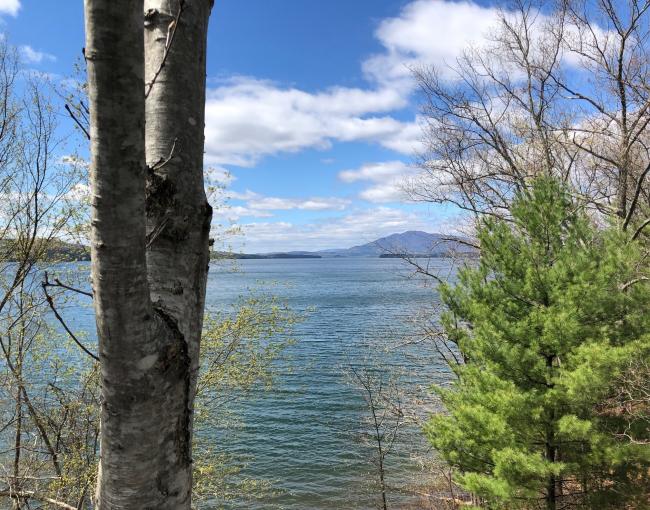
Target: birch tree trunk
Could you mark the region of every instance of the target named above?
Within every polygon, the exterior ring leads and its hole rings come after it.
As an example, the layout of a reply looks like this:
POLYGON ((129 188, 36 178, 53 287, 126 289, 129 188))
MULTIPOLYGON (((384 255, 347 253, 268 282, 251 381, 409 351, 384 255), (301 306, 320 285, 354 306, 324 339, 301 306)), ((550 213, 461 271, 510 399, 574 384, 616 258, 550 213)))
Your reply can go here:
MULTIPOLYGON (((184 398, 188 410, 192 410, 196 385, 209 258, 209 239, 212 210, 205 195, 203 166, 207 30, 213 0, 145 0, 145 58, 146 128, 145 141, 148 170, 146 206, 148 245, 147 255, 148 275, 152 301, 160 312, 173 319, 188 349, 188 384, 184 398)), ((192 429, 192 413, 188 414, 188 434, 192 429)), ((191 444, 191 434, 187 439, 191 444)))
POLYGON ((190 509, 192 480, 191 440, 192 414, 208 262, 208 240, 211 212, 203 191, 202 168, 205 79, 205 42, 210 1, 178 2, 177 7, 184 6, 174 47, 170 45, 170 3, 158 2, 158 12, 144 14, 144 0, 85 0, 86 28, 86 52, 91 116, 92 252, 92 273, 102 381, 101 446, 96 502, 98 510, 190 509), (154 84, 145 83, 143 27, 147 23, 147 60, 160 71, 154 84), (153 106, 147 108, 147 167, 145 161, 145 96, 143 86, 153 106), (170 153, 176 139, 177 152, 170 153), (172 73, 182 63, 182 72, 172 73))

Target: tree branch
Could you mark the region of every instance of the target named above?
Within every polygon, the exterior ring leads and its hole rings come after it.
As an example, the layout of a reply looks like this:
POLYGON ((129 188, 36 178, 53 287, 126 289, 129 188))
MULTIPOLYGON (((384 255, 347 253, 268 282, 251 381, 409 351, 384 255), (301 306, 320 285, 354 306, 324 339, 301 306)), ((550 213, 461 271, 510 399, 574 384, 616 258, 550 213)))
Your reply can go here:
POLYGON ((45 280, 42 284, 48 287, 60 287, 80 294, 93 298, 93 294, 90 292, 84 291, 80 289, 75 288, 63 283, 57 278, 54 279, 55 284, 49 281, 47 273, 45 273, 45 280))
POLYGON ((162 60, 152 79, 144 86, 146 87, 145 94, 145 99, 147 99, 155 83, 164 67, 174 41, 177 29, 183 12, 185 8, 185 0, 179 0, 179 6, 177 14, 174 20, 169 25, 167 39, 162 60))
POLYGON ((650 218, 648 218, 641 224, 635 232, 631 239, 635 240, 639 237, 642 232, 644 228, 650 225, 650 218))
POLYGON ((648 164, 638 179, 634 195, 628 212, 623 224, 624 231, 628 226, 632 218, 634 212, 636 208, 637 202, 643 188, 643 183, 646 177, 650 171, 650 164, 648 164))
POLYGON ((73 341, 88 355, 96 361, 100 361, 99 357, 93 353, 83 345, 70 329, 67 325, 62 317, 58 312, 54 304, 53 299, 47 290, 47 286, 52 286, 48 282, 46 273, 45 277, 45 281, 41 284, 48 304, 50 308, 59 322, 63 327, 73 341))
POLYGON ((0 491, 0 496, 7 497, 14 499, 33 499, 44 502, 62 509, 67 510, 77 510, 77 508, 66 503, 61 501, 55 500, 46 496, 41 496, 33 491, 14 491, 12 489, 0 491))
POLYGON ((74 113, 68 104, 65 104, 65 108, 69 115, 77 125, 83 132, 88 140, 90 140, 90 134, 86 128, 79 120, 74 113))

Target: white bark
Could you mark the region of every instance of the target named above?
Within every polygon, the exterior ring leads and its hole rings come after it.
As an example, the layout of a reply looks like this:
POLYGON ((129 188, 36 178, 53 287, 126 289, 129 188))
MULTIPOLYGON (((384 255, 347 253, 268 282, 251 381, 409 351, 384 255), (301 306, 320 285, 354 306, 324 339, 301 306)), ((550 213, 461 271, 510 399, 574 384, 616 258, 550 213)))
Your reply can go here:
MULTIPOLYGON (((145 82, 143 41, 144 7, 142 0, 85 0, 91 131, 93 213, 92 220, 92 271, 102 376, 101 452, 96 504, 98 509, 190 509, 192 481, 191 440, 192 412, 208 263, 208 240, 211 212, 203 191, 202 167, 205 82, 205 40, 211 1, 187 1, 175 41, 165 65, 150 92, 147 108, 147 158, 151 167, 145 166, 145 82), (167 158, 176 138, 178 151, 163 167, 155 164, 167 158)), ((147 18, 147 71, 160 65, 170 20, 166 15, 176 2, 156 2, 159 15, 147 18)))
POLYGON ((196 378, 209 258, 209 238, 212 210, 205 195, 203 169, 207 27, 213 0, 145 0, 145 11, 148 15, 145 24, 145 73, 148 95, 146 102, 146 157, 148 166, 146 211, 149 244, 147 258, 152 301, 174 320, 187 344, 191 370, 188 406, 192 404, 196 378), (169 25, 178 19, 175 36, 172 41, 169 25), (148 88, 155 76, 155 83, 148 88))

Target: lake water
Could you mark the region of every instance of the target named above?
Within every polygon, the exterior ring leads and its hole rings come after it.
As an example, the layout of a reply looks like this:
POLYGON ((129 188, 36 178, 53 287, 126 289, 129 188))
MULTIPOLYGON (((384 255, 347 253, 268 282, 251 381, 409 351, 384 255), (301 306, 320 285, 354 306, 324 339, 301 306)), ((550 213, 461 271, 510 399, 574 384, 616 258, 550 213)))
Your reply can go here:
MULTIPOLYGON (((368 411, 359 391, 348 383, 342 369, 350 364, 363 365, 371 358, 386 370, 404 367, 417 376, 409 379, 412 383, 430 385, 448 376, 425 346, 399 347, 407 336, 414 333, 413 316, 430 309, 438 300, 432 281, 414 278, 412 270, 402 260, 373 258, 335 258, 330 259, 250 260, 239 261, 241 272, 231 272, 228 267, 211 269, 207 294, 208 309, 224 310, 249 287, 266 288, 300 312, 314 307, 294 332, 298 342, 290 348, 289 369, 279 375, 273 392, 256 396, 243 404, 244 427, 223 440, 224 446, 234 452, 253 454, 245 473, 251 477, 272 481, 279 495, 256 502, 228 503, 227 508, 341 509, 376 508, 377 493, 369 482, 374 479, 373 451, 358 439, 359 424, 368 411), (260 282, 277 282, 271 288, 260 282)), ((389 484, 402 487, 419 476, 410 451, 427 449, 419 431, 410 430, 398 445, 397 453, 387 458, 389 484)), ((427 262, 444 275, 450 271, 449 260, 433 259, 427 262)), ((414 499, 392 490, 390 499, 396 503, 414 499)))
MULTIPOLYGON (((343 368, 351 364, 362 366, 370 359, 388 372, 406 368, 408 373, 403 377, 414 387, 425 387, 449 377, 427 346, 405 342, 408 336, 416 333, 413 317, 432 308, 439 298, 431 281, 414 278, 412 270, 401 260, 373 258, 334 258, 328 259, 238 260, 238 272, 229 264, 211 264, 207 291, 207 309, 228 313, 238 298, 247 296, 250 289, 276 295, 296 311, 305 313, 305 319, 292 332, 297 342, 288 349, 288 358, 278 365, 278 374, 272 391, 256 391, 236 406, 241 422, 235 429, 215 433, 215 448, 249 459, 241 477, 268 481, 275 491, 259 500, 215 502, 213 508, 244 509, 330 510, 377 508, 378 492, 372 483, 375 479, 374 450, 359 440, 360 423, 368 414, 361 393, 346 381, 343 368)), ((413 453, 427 453, 426 443, 417 427, 410 427, 398 438, 396 450, 386 460, 392 508, 400 508, 416 499, 409 494, 411 485, 417 484, 421 475, 413 453)), ((433 259, 427 262, 444 274, 450 272, 449 260, 433 259)), ((78 327, 93 320, 89 309, 74 317, 78 327)))

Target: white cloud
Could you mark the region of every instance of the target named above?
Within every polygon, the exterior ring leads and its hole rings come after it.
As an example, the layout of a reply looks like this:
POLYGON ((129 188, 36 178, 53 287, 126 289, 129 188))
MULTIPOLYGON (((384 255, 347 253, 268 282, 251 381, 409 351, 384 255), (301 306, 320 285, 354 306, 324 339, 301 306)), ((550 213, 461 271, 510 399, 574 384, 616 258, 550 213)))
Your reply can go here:
POLYGON ((219 222, 225 221, 229 223, 233 223, 239 221, 242 217, 265 218, 269 218, 273 216, 273 214, 266 211, 254 210, 244 206, 239 206, 223 205, 214 209, 213 214, 213 224, 219 224, 219 222))
POLYGON ((350 200, 338 197, 321 197, 299 198, 285 198, 264 196, 249 190, 243 193, 235 192, 228 192, 229 197, 233 199, 245 201, 247 209, 253 211, 303 210, 314 211, 320 211, 333 210, 340 211, 345 209, 351 202, 350 200))
POLYGON ((410 68, 422 65, 434 65, 443 68, 454 64, 468 47, 481 45, 498 20, 498 9, 493 7, 484 7, 471 2, 450 2, 438 0, 417 0, 404 7, 398 17, 386 19, 379 25, 375 35, 385 48, 385 52, 375 55, 364 62, 363 69, 369 78, 379 83, 387 84, 407 90, 413 86, 413 81, 410 68))
POLYGON ((420 154, 423 150, 423 121, 420 116, 417 116, 414 122, 402 123, 399 129, 387 136, 380 142, 383 146, 396 152, 402 154, 409 156, 420 154))
MULTIPOLYGON (((369 58, 362 65, 367 78, 381 86, 407 91, 411 90, 415 85, 412 75, 412 68, 435 65, 439 74, 448 79, 453 79, 457 76, 454 70, 458 61, 468 49, 478 49, 493 44, 491 37, 501 30, 500 17, 505 16, 510 22, 511 26, 522 27, 520 14, 495 5, 486 6, 470 1, 416 0, 405 6, 397 17, 385 19, 378 26, 375 36, 385 50, 369 58)), ((529 58, 540 61, 550 56, 542 54, 549 50, 542 40, 559 20, 537 11, 529 13, 529 35, 533 42, 529 58)), ((607 31, 593 20, 587 31, 571 24, 564 27, 564 37, 572 42, 569 46, 578 47, 579 33, 586 39, 582 44, 593 48, 597 41, 600 48, 615 47, 608 39, 619 37, 612 31, 607 31)), ((575 52, 565 48, 561 57, 568 66, 575 67, 589 62, 575 52)))
POLYGON ((395 179, 395 180, 385 183, 374 185, 362 191, 359 195, 359 197, 367 201, 375 203, 404 202, 408 201, 409 197, 402 187, 402 179, 395 179))
POLYGON ((367 90, 352 88, 334 88, 321 92, 310 93, 294 88, 284 88, 274 83, 250 78, 240 77, 208 91, 206 106, 206 163, 211 164, 227 164, 243 166, 252 166, 263 156, 286 152, 295 152, 308 148, 329 148, 333 141, 368 141, 393 145, 410 126, 383 114, 405 107, 408 99, 392 89, 367 90))
POLYGON ((369 82, 368 88, 335 87, 323 91, 311 92, 249 77, 235 77, 208 90, 206 108, 206 163, 221 165, 254 166, 263 156, 296 152, 309 148, 327 149, 335 142, 371 142, 405 155, 413 155, 421 147, 421 126, 418 118, 413 122, 402 122, 388 115, 407 106, 415 84, 408 66, 418 63, 431 64, 452 63, 470 43, 480 40, 497 19, 497 9, 484 7, 468 2, 447 2, 439 0, 417 0, 404 7, 399 16, 384 20, 374 34, 385 50, 362 63, 369 82))
POLYGON ((349 200, 333 197, 321 198, 317 197, 305 199, 292 199, 272 197, 260 197, 262 198, 251 200, 248 204, 252 209, 263 210, 291 210, 293 209, 315 211, 334 210, 343 210, 350 204, 349 200))
POLYGON ((53 62, 56 61, 56 57, 48 53, 39 51, 35 49, 28 45, 19 46, 19 50, 23 58, 27 63, 32 64, 38 64, 47 61, 53 62))
POLYGON ((341 181, 350 183, 360 181, 366 181, 373 184, 360 192, 359 197, 367 201, 375 203, 400 202, 408 201, 408 196, 403 189, 403 185, 406 177, 414 175, 417 171, 416 168, 401 161, 391 161, 386 162, 367 164, 358 169, 350 170, 344 170, 337 175, 341 181))
POLYGON ((392 178, 403 175, 411 168, 407 164, 401 161, 391 161, 385 162, 367 164, 358 169, 341 171, 338 175, 339 179, 344 182, 369 181, 381 182, 388 178, 392 178))
POLYGON ((8 14, 16 17, 21 6, 20 0, 0 0, 0 13, 8 14))

